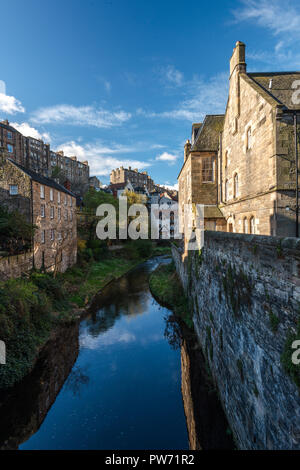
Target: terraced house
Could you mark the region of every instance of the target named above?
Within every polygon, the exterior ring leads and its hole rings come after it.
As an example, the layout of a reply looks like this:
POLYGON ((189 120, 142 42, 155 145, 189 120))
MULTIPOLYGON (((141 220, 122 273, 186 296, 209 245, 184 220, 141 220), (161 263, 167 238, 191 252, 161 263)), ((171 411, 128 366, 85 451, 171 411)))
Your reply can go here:
POLYGON ((48 271, 58 271, 63 272, 69 267, 76 263, 77 253, 76 208, 76 196, 65 188, 49 178, 40 175, 7 158, 3 154, 0 159, 0 204, 7 207, 10 211, 17 210, 26 216, 27 221, 32 223, 36 228, 32 242, 33 260, 33 266, 39 269, 43 268, 48 271))
POLYGON ((245 44, 237 42, 230 61, 229 92, 227 105, 224 116, 207 116, 202 124, 194 124, 192 130, 192 144, 188 141, 185 147, 185 158, 183 167, 179 176, 179 203, 190 202, 207 205, 207 211, 214 211, 215 219, 205 217, 205 228, 243 233, 251 233, 282 236, 299 236, 298 205, 298 163, 300 116, 300 72, 292 72, 248 73, 245 58, 245 44), (211 207, 215 200, 215 209, 211 207), (205 155, 203 151, 211 151, 205 155))
POLYGON ((47 177, 54 178, 77 194, 82 195, 88 190, 89 186, 90 169, 87 161, 80 162, 76 156, 67 157, 63 151, 55 152, 51 150, 50 145, 44 142, 43 140, 25 136, 16 129, 6 120, 0 123, 0 147, 4 147, 12 160, 28 169, 47 177))

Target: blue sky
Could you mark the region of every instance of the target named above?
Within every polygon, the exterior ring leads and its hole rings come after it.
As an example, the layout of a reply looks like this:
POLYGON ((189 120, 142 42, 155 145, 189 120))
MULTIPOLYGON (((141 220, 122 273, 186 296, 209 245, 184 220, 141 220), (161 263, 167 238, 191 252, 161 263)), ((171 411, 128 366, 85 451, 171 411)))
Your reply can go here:
POLYGON ((27 135, 45 138, 54 150, 63 149, 68 156, 76 155, 82 160, 89 159, 92 174, 96 174, 104 183, 108 182, 111 169, 121 165, 147 170, 158 184, 175 185, 182 163, 184 142, 190 135, 192 122, 200 122, 206 114, 224 112, 227 98, 229 60, 236 41, 240 40, 246 43, 248 71, 300 70, 300 1, 232 0, 208 2, 189 0, 38 0, 0 0, 2 48, 0 74, 0 118, 7 119, 27 135))

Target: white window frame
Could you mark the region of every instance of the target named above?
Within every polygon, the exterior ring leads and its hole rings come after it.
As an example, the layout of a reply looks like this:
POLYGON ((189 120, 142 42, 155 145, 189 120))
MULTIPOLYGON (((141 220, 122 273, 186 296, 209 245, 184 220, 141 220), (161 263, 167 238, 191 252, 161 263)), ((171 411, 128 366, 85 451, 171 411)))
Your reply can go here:
POLYGON ((57 201, 59 205, 61 202, 61 194, 58 190, 57 196, 58 194, 58 198, 57 201))
POLYGON ((41 204, 41 217, 44 218, 46 217, 45 212, 45 204, 41 204))
POLYGON ((50 188, 50 201, 54 201, 54 192, 52 188, 50 188))
POLYGON ((45 199, 45 187, 44 185, 40 185, 40 197, 41 199, 45 199))
POLYGON ((51 241, 54 241, 55 239, 55 231, 56 230, 52 229, 50 231, 50 237, 51 241))
POLYGON ((53 219, 54 219, 54 206, 51 206, 50 209, 50 218, 53 219))
POLYGON ((44 244, 45 244, 45 239, 46 237, 45 230, 42 230, 41 233, 41 243, 44 244))
POLYGON ((19 194, 18 189, 18 185, 9 185, 9 194, 12 195, 17 195, 19 194))

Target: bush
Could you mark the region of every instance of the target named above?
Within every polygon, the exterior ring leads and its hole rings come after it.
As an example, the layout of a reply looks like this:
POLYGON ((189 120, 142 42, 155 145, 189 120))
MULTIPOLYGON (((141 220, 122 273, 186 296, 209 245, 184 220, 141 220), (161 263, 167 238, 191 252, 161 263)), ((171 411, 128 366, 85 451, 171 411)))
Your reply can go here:
POLYGON ((43 343, 48 336, 51 328, 50 305, 49 299, 43 291, 39 291, 38 287, 31 281, 27 281, 23 279, 18 279, 14 280, 10 280, 0 286, 0 322, 1 340, 5 342, 7 354, 7 362, 6 366, 0 368, 0 388, 6 388, 11 386, 22 378, 28 371, 31 366, 36 355, 37 348, 43 343))
POLYGON ((100 261, 107 256, 108 252, 108 249, 106 241, 97 239, 93 240, 89 240, 86 245, 87 249, 91 250, 93 258, 97 261, 100 261))
POLYGON ((124 248, 124 252, 127 256, 128 258, 133 259, 145 258, 151 256, 151 255, 153 251, 153 243, 149 240, 145 240, 139 239, 137 240, 132 240, 126 243, 124 248))

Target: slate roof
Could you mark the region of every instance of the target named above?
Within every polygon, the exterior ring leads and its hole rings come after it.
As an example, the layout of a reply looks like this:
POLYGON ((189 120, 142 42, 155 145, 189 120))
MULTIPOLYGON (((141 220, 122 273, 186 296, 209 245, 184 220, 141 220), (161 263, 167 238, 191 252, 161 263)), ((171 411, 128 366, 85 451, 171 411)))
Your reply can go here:
POLYGON ((221 211, 217 206, 204 206, 204 217, 205 219, 214 218, 212 219, 219 218, 224 218, 224 216, 221 211))
POLYGON ((296 80, 300 80, 300 72, 278 72, 256 73, 247 73, 247 76, 255 83, 266 93, 276 101, 278 105, 282 105, 290 109, 300 109, 300 105, 292 102, 292 96, 296 89, 299 89, 299 83, 297 87, 292 89, 292 85, 296 80), (270 86, 270 82, 272 79, 271 88, 270 86))
POLYGON ((26 168, 12 160, 13 159, 8 159, 8 161, 14 165, 26 174, 33 180, 37 182, 42 185, 48 186, 72 196, 72 197, 76 197, 76 195, 67 189, 63 186, 51 179, 43 176, 26 168))
POLYGON ((219 144, 219 135, 223 128, 224 118, 224 114, 220 115, 206 115, 206 116, 200 129, 197 134, 196 140, 192 146, 191 151, 217 151, 219 144))

